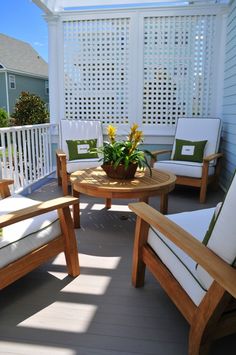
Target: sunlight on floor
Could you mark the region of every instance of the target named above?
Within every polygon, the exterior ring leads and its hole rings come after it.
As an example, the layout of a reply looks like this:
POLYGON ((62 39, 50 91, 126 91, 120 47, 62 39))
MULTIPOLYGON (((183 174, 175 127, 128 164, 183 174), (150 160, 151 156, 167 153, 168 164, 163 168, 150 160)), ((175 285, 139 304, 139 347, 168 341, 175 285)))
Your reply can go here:
MULTIPOLYGON (((75 355, 78 353, 74 350, 70 349, 66 349, 64 345, 63 348, 61 348, 48 345, 44 346, 43 346, 39 344, 33 344, 21 343, 14 342, 15 350, 14 354, 21 355, 29 354, 33 354, 48 355, 50 350, 51 355, 52 354, 57 355, 75 355)), ((13 343, 11 342, 1 341, 0 344, 1 354, 13 354, 12 350, 13 348, 13 343)))
POLYGON ((118 266, 121 260, 121 257, 107 257, 91 255, 84 254, 80 253, 79 256, 80 262, 80 266, 82 267, 86 267, 98 269, 116 269, 118 266))
MULTIPOLYGON (((116 211, 125 212, 129 212, 131 211, 128 206, 129 205, 118 205, 112 204, 111 209, 110 207, 109 211, 116 211)), ((92 208, 90 209, 93 210, 101 210, 105 208, 104 202, 103 204, 93 204, 92 208)))
POLYGON ((89 274, 83 275, 82 274, 77 278, 76 278, 71 282, 62 290, 63 292, 74 293, 82 294, 95 295, 101 295, 105 294, 109 285, 111 281, 111 277, 107 276, 103 276, 87 275, 89 274))
POLYGON ((83 333, 87 331, 95 315, 97 308, 97 306, 89 304, 76 303, 66 302, 59 302, 57 301, 40 311, 36 313, 22 322, 18 324, 18 327, 25 327, 39 329, 44 329, 57 331, 68 332, 83 333))

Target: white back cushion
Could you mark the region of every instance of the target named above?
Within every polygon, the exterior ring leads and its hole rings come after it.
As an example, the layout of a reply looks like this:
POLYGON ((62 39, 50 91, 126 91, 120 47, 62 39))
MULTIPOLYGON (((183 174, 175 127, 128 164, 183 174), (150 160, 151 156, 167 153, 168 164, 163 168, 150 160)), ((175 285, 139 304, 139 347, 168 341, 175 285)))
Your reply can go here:
MULTIPOLYGON (((205 156, 218 152, 220 140, 221 128, 221 120, 218 118, 179 118, 178 121, 175 135, 175 139, 181 139, 193 141, 199 141, 208 140, 205 148, 204 155, 205 156)), ((175 141, 174 143, 172 154, 172 159, 174 154, 175 148, 175 141)))
POLYGON ((100 121, 93 121, 73 120, 61 120, 60 125, 61 145, 61 149, 66 153, 67 157, 69 160, 68 149, 66 141, 67 140, 74 140, 81 139, 79 140, 90 139, 97 139, 97 147, 101 147, 103 144, 103 138, 102 125, 100 121))
MULTIPOLYGON (((236 174, 234 177, 216 221, 209 240, 207 246, 210 249, 224 260, 231 265, 236 262, 236 220, 235 216, 236 206, 236 174)), ((197 273, 200 281, 205 288, 209 288, 212 281, 212 277, 199 265, 197 267, 197 273)))
POLYGON ((231 265, 235 261, 236 257, 236 220, 235 216, 236 206, 236 174, 234 177, 220 211, 208 243, 207 246, 224 260, 231 265))

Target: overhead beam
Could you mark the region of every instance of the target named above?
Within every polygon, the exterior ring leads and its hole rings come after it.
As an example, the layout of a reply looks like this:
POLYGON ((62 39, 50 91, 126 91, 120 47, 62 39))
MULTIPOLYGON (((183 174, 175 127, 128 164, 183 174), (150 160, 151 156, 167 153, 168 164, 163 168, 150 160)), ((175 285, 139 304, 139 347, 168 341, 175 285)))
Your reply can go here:
POLYGON ((57 8, 57 0, 32 0, 32 2, 36 4, 38 7, 42 9, 45 14, 50 15, 54 14, 57 8))

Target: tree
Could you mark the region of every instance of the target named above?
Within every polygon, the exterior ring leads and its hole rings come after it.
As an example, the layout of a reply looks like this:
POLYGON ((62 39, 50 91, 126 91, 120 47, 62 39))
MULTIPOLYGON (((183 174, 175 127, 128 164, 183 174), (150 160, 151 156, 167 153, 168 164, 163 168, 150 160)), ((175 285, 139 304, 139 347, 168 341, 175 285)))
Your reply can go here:
POLYGON ((47 123, 49 119, 49 113, 46 107, 46 105, 44 101, 38 96, 34 94, 30 94, 29 92, 22 92, 17 101, 15 106, 15 110, 13 114, 12 113, 13 120, 13 124, 16 125, 27 125, 47 123))
POLYGON ((7 112, 2 108, 0 108, 0 127, 8 127, 9 125, 9 117, 7 112))

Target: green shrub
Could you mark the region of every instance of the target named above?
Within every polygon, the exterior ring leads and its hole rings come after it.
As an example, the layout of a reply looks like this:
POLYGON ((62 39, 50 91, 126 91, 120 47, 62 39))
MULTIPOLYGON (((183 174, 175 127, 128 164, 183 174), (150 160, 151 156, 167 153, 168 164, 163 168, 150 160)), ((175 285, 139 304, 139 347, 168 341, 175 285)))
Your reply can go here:
POLYGON ((44 101, 38 96, 34 94, 30 94, 29 92, 22 92, 16 103, 14 113, 12 114, 13 122, 14 125, 27 125, 47 123, 49 119, 49 114, 44 101))
POLYGON ((10 120, 9 119, 8 113, 2 108, 0 108, 0 127, 8 127, 9 125, 10 120))

